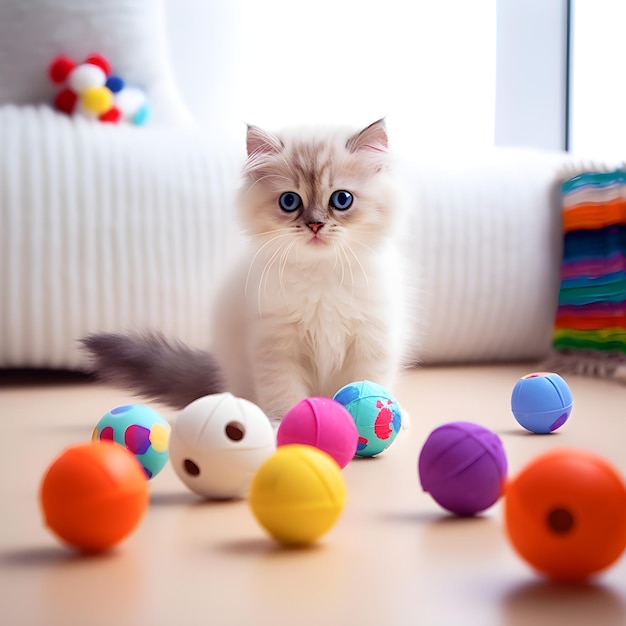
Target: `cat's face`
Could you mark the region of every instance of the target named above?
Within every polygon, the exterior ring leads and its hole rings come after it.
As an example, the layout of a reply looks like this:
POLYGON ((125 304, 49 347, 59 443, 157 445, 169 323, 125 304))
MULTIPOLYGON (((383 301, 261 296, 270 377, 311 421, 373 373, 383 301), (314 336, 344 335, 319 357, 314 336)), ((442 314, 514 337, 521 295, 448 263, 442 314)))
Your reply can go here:
POLYGON ((244 172, 245 181, 241 197, 242 225, 260 245, 271 240, 297 250, 298 258, 319 258, 321 254, 336 255, 338 246, 349 246, 359 254, 361 246, 373 247, 387 235, 392 224, 395 205, 394 191, 389 175, 386 132, 383 121, 378 121, 357 134, 335 129, 302 129, 276 135, 269 134, 255 127, 249 127, 247 136, 248 158, 244 172))

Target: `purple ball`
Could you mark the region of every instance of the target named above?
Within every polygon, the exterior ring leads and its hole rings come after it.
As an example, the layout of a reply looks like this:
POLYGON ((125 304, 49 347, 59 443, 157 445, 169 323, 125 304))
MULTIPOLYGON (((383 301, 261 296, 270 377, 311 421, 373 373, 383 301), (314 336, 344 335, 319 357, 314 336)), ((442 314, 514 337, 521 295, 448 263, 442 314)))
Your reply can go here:
POLYGON ((501 495, 507 472, 507 461, 503 445, 497 434, 475 423, 459 421, 443 425, 432 431, 421 450, 418 462, 418 471, 423 490, 429 493, 440 506, 459 516, 472 516, 488 508, 496 502, 501 495))

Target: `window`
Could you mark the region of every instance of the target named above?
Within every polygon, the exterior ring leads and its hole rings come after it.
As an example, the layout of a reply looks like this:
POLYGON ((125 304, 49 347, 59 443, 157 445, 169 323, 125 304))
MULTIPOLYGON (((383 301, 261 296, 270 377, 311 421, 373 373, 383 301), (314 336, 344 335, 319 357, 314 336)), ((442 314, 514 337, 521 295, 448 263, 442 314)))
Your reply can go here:
POLYGON ((626 45, 624 35, 626 28, 626 3, 622 0, 571 0, 571 54, 570 77, 570 148, 575 153, 598 158, 619 160, 626 159, 626 80, 624 76, 624 59, 626 55, 626 45))

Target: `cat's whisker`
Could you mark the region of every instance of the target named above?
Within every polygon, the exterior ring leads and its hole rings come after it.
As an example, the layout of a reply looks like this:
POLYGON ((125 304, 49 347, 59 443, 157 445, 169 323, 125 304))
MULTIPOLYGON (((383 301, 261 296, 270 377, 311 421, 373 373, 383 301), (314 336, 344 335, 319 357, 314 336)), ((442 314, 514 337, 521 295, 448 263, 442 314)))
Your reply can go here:
POLYGON ((257 301, 259 317, 262 317, 262 299, 267 300, 267 285, 270 271, 280 254, 289 244, 281 244, 272 254, 266 263, 262 271, 257 292, 257 301))
POLYGON ((358 256, 354 251, 348 243, 344 243, 344 250, 348 250, 356 262, 360 269, 366 284, 367 291, 369 299, 370 289, 369 279, 365 270, 358 256))
POLYGON ((335 254, 335 258, 333 266, 330 272, 334 272, 338 262, 341 263, 341 269, 340 288, 343 287, 345 276, 345 270, 343 260, 341 256, 338 251, 342 250, 334 239, 332 242, 335 254))
POLYGON ((284 276, 288 260, 289 255, 293 247, 296 243, 296 240, 292 240, 291 242, 284 247, 279 264, 279 280, 280 292, 286 297, 286 293, 284 281, 284 276))
POLYGON ((249 236, 257 238, 264 237, 271 234, 280 233, 288 233, 292 231, 292 227, 284 227, 280 228, 270 230, 262 231, 257 233, 253 233, 249 236))
POLYGON ((374 254, 379 253, 375 249, 361 240, 356 238, 350 235, 357 234, 371 234, 366 231, 361 231, 353 230, 349 233, 345 234, 346 239, 348 239, 352 243, 357 244, 366 249, 374 254))
POLYGON ((354 279, 354 275, 351 262, 347 255, 346 251, 343 245, 340 248, 342 255, 342 272, 344 272, 344 258, 349 270, 350 278, 350 307, 353 307, 354 295, 355 283, 354 279))
POLYGON ((259 248, 254 255, 251 261, 246 278, 244 289, 244 294, 247 295, 248 293, 248 288, 252 272, 258 257, 265 248, 277 240, 288 236, 288 233, 284 233, 276 236, 266 242, 261 246, 259 248))

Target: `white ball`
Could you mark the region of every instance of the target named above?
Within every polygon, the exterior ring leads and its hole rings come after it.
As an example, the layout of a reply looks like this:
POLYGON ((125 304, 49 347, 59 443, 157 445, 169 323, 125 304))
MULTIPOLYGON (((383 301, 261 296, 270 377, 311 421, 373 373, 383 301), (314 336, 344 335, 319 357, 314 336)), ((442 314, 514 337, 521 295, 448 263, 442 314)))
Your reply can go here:
POLYGON ((131 121, 141 108, 146 102, 146 96, 143 91, 135 87, 126 87, 115 95, 115 104, 120 111, 121 111, 122 117, 125 121, 131 121))
POLYGON ((69 88, 76 93, 79 94, 91 87, 101 87, 105 85, 106 81, 106 74, 101 68, 90 64, 84 64, 76 67, 70 72, 67 80, 69 88))
POLYGON ((201 397, 184 408, 175 421, 169 440, 169 457, 176 474, 191 491, 210 499, 232 499, 245 497, 256 471, 265 460, 275 452, 276 440, 274 431, 267 417, 260 408, 251 402, 235 397, 229 392, 201 397))

